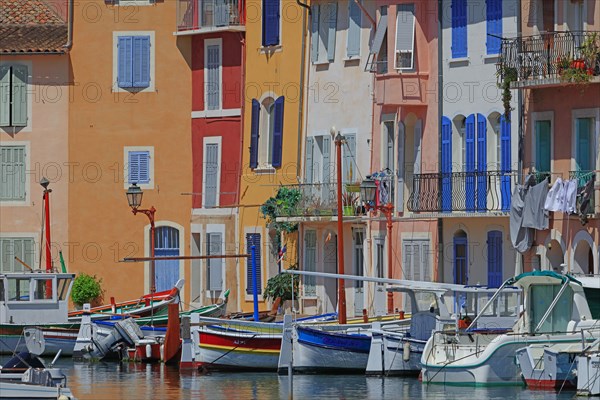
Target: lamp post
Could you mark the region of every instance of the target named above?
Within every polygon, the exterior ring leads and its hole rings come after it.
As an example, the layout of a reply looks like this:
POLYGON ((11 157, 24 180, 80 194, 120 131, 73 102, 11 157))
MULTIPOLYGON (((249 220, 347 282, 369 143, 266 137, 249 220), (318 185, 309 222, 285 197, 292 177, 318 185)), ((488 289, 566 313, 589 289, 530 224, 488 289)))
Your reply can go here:
MULTIPOLYGON (((368 178, 363 181, 360 186, 361 196, 368 211, 373 210, 382 212, 386 218, 387 224, 387 228, 388 246, 387 250, 388 268, 388 279, 392 279, 393 275, 392 242, 392 219, 394 211, 394 207, 392 203, 388 202, 384 204, 379 204, 377 197, 378 184, 372 179, 368 178)), ((388 314, 392 314, 394 312, 393 301, 393 293, 388 290, 387 297, 387 304, 388 314)))
MULTIPOLYGON (((343 276, 345 272, 344 263, 344 251, 343 228, 342 194, 342 164, 341 149, 342 145, 345 141, 345 139, 333 126, 329 132, 333 135, 337 134, 335 137, 336 152, 337 168, 337 227, 338 233, 337 237, 338 241, 338 247, 337 251, 338 255, 338 273, 343 276)), ((340 324, 346 324, 346 304, 345 281, 340 278, 338 286, 338 319, 340 324)))
POLYGON ((143 213, 149 218, 150 222, 151 241, 150 246, 150 255, 151 259, 150 264, 150 271, 151 283, 150 288, 151 294, 154 294, 156 290, 155 277, 155 243, 154 245, 155 237, 155 215, 156 209, 152 206, 148 209, 139 209, 142 203, 143 191, 138 187, 136 183, 133 183, 128 189, 126 193, 128 203, 131 208, 134 215, 138 213, 143 213))

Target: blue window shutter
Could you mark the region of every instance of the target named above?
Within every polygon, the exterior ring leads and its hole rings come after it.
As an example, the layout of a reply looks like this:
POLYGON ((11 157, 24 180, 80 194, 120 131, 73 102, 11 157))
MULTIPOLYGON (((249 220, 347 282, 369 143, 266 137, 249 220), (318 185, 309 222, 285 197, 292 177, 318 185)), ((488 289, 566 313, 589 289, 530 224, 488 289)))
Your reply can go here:
POLYGON ((441 157, 442 183, 442 212, 450 212, 452 209, 452 130, 450 118, 444 116, 442 119, 442 133, 441 137, 442 143, 441 157))
POLYGON ((511 125, 510 120, 506 119, 504 115, 502 115, 500 120, 501 126, 501 172, 502 170, 501 183, 502 211, 506 212, 510 210, 511 186, 511 176, 509 175, 511 170, 511 125))
POLYGON ((133 36, 119 36, 118 41, 118 86, 122 88, 128 88, 133 87, 133 78, 132 74, 133 72, 132 68, 133 60, 133 36))
POLYGON ((272 166, 276 168, 281 167, 282 161, 282 144, 283 134, 284 112, 284 97, 282 96, 277 98, 274 105, 274 125, 273 132, 272 155, 272 166))
POLYGON ((260 107, 260 103, 256 99, 252 99, 251 129, 250 146, 250 168, 256 168, 258 165, 258 156, 259 134, 260 107))
POLYGON ((27 111, 28 106, 27 95, 28 70, 27 66, 21 65, 14 65, 12 68, 12 102, 11 106, 12 112, 12 126, 27 126, 27 111))
POLYGON ((11 75, 11 67, 7 65, 0 65, 0 126, 10 126, 10 111, 11 75))
POLYGON ((261 235, 257 233, 247 233, 246 236, 247 252, 250 256, 247 258, 246 291, 247 294, 253 294, 252 271, 252 260, 251 258, 252 250, 251 248, 253 244, 255 247, 256 261, 257 271, 258 293, 261 294, 262 292, 261 277, 262 273, 261 268, 262 263, 261 256, 261 235))
POLYGON ((487 119, 481 114, 477 114, 477 207, 480 212, 485 212, 487 208, 487 129, 487 119))
POLYGON ((319 27, 320 15, 319 17, 320 5, 313 5, 311 8, 312 12, 311 13, 311 17, 312 21, 311 26, 311 62, 315 64, 318 60, 319 36, 319 27))
POLYGON ((150 155, 148 151, 133 151, 128 153, 128 159, 129 183, 146 184, 150 183, 149 169, 150 155))
POLYGON ((137 152, 129 152, 128 157, 128 174, 129 184, 138 183, 139 183, 139 158, 136 153, 137 152))
POLYGON ((486 0, 486 20, 487 34, 486 42, 487 54, 500 54, 501 41, 500 36, 502 36, 502 0, 486 0))
POLYGON ((452 58, 467 57, 467 5, 466 0, 452 0, 452 48, 451 46, 452 54, 452 58))
POLYGON ((305 183, 310 184, 314 183, 313 182, 314 167, 313 156, 314 139, 308 136, 307 140, 305 158, 305 183))
POLYGON ((134 36, 133 39, 133 87, 141 88, 150 86, 150 36, 134 36))
POLYGON ((489 231, 487 237, 488 277, 488 287, 499 287, 503 283, 502 270, 502 233, 499 231, 489 231))
POLYGON ((144 184, 149 184, 150 180, 149 168, 150 158, 149 152, 145 151, 139 153, 139 183, 144 184))
POLYGON ((280 41, 279 34, 280 20, 280 0, 263 0, 263 19, 262 23, 263 27, 263 46, 269 46, 278 45, 280 41))
POLYGON ((328 61, 333 63, 335 56, 336 29, 337 21, 337 3, 329 3, 327 7, 329 32, 328 35, 328 47, 327 45, 328 61))
POLYGON ((358 57, 360 54, 361 24, 361 11, 359 7, 354 0, 349 0, 349 20, 347 44, 347 58, 358 57))
POLYGON ((466 130, 465 145, 466 149, 465 154, 466 160, 465 164, 466 180, 465 184, 466 194, 466 202, 465 207, 467 211, 474 211, 475 205, 475 115, 471 114, 466 119, 466 130))

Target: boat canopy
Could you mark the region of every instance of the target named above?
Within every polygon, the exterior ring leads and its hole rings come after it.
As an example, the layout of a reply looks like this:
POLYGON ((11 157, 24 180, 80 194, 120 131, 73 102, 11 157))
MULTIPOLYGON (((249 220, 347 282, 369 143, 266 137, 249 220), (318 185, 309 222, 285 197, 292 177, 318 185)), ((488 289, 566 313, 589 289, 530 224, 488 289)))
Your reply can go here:
MULTIPOLYGON (((535 271, 523 273, 516 276, 507 280, 508 285, 512 285, 524 279, 536 277, 545 277, 559 280, 563 283, 569 281, 577 284, 581 286, 581 282, 580 282, 572 276, 567 274, 561 274, 551 271, 546 270, 544 271, 535 271)), ((520 282, 520 286, 528 286, 528 283, 520 282)))

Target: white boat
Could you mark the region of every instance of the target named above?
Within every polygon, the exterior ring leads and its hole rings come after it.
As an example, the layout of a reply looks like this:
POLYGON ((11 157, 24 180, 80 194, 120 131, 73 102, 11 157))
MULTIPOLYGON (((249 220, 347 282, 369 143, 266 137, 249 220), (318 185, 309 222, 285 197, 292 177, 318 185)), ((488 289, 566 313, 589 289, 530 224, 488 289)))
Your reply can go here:
POLYGON ((521 274, 506 281, 490 300, 465 331, 447 331, 435 332, 428 341, 423 352, 422 363, 422 383, 437 383, 453 385, 523 385, 519 369, 515 361, 516 351, 520 348, 532 344, 577 343, 583 339, 593 341, 592 337, 600 332, 600 321, 592 319, 589 307, 581 284, 571 276, 548 271, 536 271, 521 274), (472 328, 497 298, 503 295, 505 286, 514 285, 523 288, 523 312, 511 331, 502 333, 493 331, 476 331, 472 328))
POLYGON ((577 395, 586 396, 600 396, 600 339, 598 339, 587 347, 582 354, 577 359, 577 372, 578 376, 577 381, 577 395))
POLYGON ((553 390, 574 389, 577 384, 577 357, 582 351, 582 343, 559 343, 548 346, 543 344, 533 344, 517 350, 516 355, 516 359, 521 371, 522 377, 529 389, 553 390))
MULTIPOLYGON (((400 292, 405 298, 405 309, 411 316, 410 328, 406 331, 396 331, 373 325, 371 345, 366 373, 370 375, 418 375, 421 370, 421 360, 424 348, 433 331, 441 331, 455 328, 458 323, 463 323, 469 314, 474 315, 496 290, 480 286, 463 286, 424 282, 417 284, 390 287, 387 291, 400 292)), ((517 304, 519 304, 520 288, 506 288, 506 295, 497 299, 493 307, 477 322, 476 329, 496 329, 512 327, 518 317, 517 304)))

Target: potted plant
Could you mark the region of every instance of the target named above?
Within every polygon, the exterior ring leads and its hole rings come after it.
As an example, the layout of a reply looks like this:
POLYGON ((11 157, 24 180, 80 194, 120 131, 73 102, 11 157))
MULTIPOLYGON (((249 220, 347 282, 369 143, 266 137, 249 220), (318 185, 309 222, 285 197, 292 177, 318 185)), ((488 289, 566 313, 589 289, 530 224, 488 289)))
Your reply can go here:
POLYGON ((355 192, 346 192, 342 194, 343 215, 348 216, 354 215, 354 213, 356 206, 358 198, 355 192))
POLYGON ((500 83, 498 85, 502 90, 502 100, 504 108, 504 114, 506 119, 510 121, 510 114, 513 109, 511 106, 512 96, 511 90, 510 88, 511 82, 517 81, 518 78, 517 69, 513 67, 508 67, 500 63, 498 70, 497 75, 500 79, 500 83))
MULTIPOLYGON (((281 300, 284 304, 284 308, 289 307, 289 303, 292 299, 297 300, 299 291, 299 284, 300 280, 299 277, 295 277, 291 274, 281 273, 268 279, 267 284, 263 293, 263 297, 267 300, 275 301, 277 298, 281 298, 281 300), (293 288, 292 285, 292 280, 293 282, 293 288), (286 306, 286 302, 288 302, 286 306)), ((298 264, 292 264, 289 269, 294 270, 298 270, 298 264)))
POLYGON ((71 298, 74 304, 77 308, 81 308, 86 303, 90 303, 92 307, 101 305, 104 291, 102 288, 102 279, 98 278, 94 275, 92 276, 81 272, 74 280, 71 294, 71 298))
POLYGON ((588 35, 585 40, 582 44, 580 50, 582 61, 584 61, 583 68, 581 69, 586 69, 586 73, 589 75, 594 75, 600 73, 600 38, 597 32, 593 32, 588 35))

